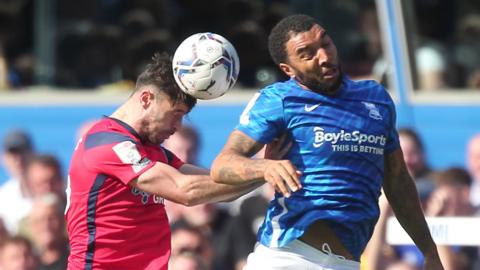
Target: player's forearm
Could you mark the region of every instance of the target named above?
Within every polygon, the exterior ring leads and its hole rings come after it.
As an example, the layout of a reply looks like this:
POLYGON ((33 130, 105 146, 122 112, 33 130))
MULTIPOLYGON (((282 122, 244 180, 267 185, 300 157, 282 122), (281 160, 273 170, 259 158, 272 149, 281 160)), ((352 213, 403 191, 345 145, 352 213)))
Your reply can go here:
POLYGON ((188 175, 187 178, 179 188, 182 194, 185 194, 185 205, 193 205, 225 201, 231 201, 255 189, 263 184, 264 182, 256 181, 241 185, 232 185, 215 183, 209 176, 192 175, 188 175))
POLYGON ((436 246, 432 238, 425 219, 415 185, 413 181, 406 170, 404 170, 393 180, 384 182, 384 188, 385 194, 399 222, 409 235, 424 255, 435 254, 437 253, 436 246))
POLYGON ((246 185, 242 185, 236 186, 216 183, 211 179, 210 175, 202 175, 206 170, 193 166, 182 166, 179 171, 167 164, 157 162, 154 166, 129 183, 129 184, 143 191, 160 196, 168 200, 185 205, 195 205, 210 202, 227 201, 238 197, 248 192, 261 185, 263 182, 253 182, 246 185), (183 172, 196 173, 192 174, 181 173, 183 172))
POLYGON ((251 159, 237 154, 233 152, 222 152, 215 160, 211 169, 211 176, 214 182, 235 185, 240 185, 254 181, 264 181, 264 173, 269 160, 263 159, 251 159))

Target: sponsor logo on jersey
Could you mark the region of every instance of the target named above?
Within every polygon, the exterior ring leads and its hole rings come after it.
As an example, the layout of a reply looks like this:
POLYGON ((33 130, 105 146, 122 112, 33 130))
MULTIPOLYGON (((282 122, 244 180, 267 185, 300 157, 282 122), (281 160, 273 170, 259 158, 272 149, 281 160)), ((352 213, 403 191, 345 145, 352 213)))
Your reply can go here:
MULTIPOLYGON (((147 204, 149 200, 149 199, 152 195, 152 194, 149 193, 138 189, 138 188, 133 187, 132 186, 131 191, 134 196, 140 196, 142 204, 147 204)), ((161 197, 157 195, 153 195, 153 202, 153 203, 158 204, 164 204, 164 198, 161 197)))
POLYGON ((326 142, 330 142, 333 151, 338 152, 359 152, 377 154, 382 155, 387 138, 383 135, 378 135, 363 133, 358 130, 351 132, 346 132, 344 129, 339 132, 326 132, 323 128, 319 127, 314 127, 314 138, 313 147, 318 148, 326 142), (351 143, 344 143, 346 142, 353 142, 351 143), (369 145, 364 145, 368 143, 369 145))

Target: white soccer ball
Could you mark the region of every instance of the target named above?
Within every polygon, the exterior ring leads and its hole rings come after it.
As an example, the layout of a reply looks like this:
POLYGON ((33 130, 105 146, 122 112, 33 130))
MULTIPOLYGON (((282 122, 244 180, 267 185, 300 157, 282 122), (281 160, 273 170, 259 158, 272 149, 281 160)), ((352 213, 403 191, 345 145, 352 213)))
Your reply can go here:
POLYGON ((221 96, 233 87, 238 77, 240 65, 238 55, 232 44, 226 39, 218 34, 206 32, 192 35, 183 41, 176 50, 172 61, 174 76, 177 83, 182 90, 193 97, 200 99, 213 99, 221 96))

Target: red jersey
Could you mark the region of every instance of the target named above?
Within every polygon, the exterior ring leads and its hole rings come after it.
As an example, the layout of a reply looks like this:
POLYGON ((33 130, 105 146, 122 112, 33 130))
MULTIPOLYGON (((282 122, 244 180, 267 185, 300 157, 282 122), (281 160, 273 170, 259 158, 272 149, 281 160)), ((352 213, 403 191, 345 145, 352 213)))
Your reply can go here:
POLYGON ((134 188, 129 185, 131 181, 155 165, 157 161, 169 164, 177 169, 184 164, 173 154, 160 146, 143 143, 134 129, 122 121, 111 118, 104 118, 91 128, 86 135, 80 139, 73 155, 69 172, 67 192, 68 200, 65 214, 71 250, 68 260, 68 270, 89 269, 167 269, 170 252, 170 229, 162 198, 134 188))

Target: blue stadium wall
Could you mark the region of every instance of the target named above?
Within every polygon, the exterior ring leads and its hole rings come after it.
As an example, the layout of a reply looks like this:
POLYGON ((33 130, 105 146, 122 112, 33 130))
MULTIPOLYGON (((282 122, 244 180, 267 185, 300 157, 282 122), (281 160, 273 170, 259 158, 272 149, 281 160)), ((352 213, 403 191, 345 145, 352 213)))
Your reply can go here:
MULTIPOLYGON (((37 150, 42 153, 50 153, 59 156, 66 174, 72 151, 76 142, 76 134, 82 123, 112 113, 116 105, 88 106, 73 105, 65 106, 50 106, 0 106, 0 138, 4 137, 5 133, 12 128, 21 128, 31 133, 37 150)), ((412 107, 409 119, 405 118, 401 108, 399 108, 398 119, 402 125, 409 125, 417 129, 424 140, 429 161, 432 166, 439 169, 455 165, 465 166, 465 147, 467 140, 477 132, 480 132, 480 106, 437 106, 429 105, 412 107)), ((190 114, 184 122, 197 127, 202 137, 202 144, 200 156, 200 165, 208 167, 222 147, 230 132, 236 124, 244 105, 198 105, 190 114)), ((0 183, 2 183, 7 177, 3 166, 0 170, 0 183)))

